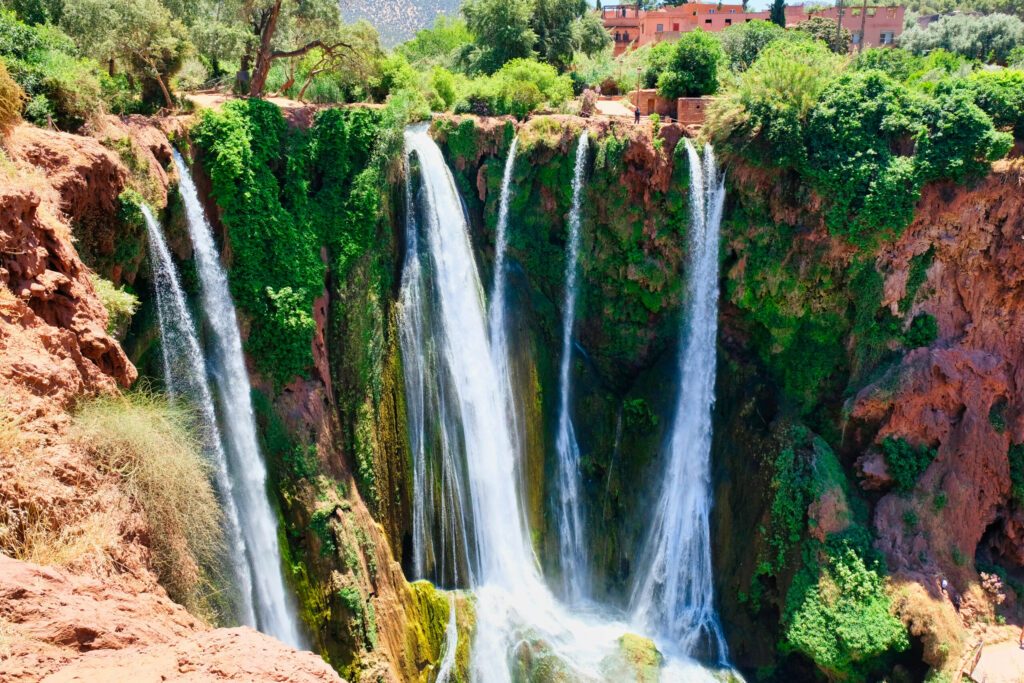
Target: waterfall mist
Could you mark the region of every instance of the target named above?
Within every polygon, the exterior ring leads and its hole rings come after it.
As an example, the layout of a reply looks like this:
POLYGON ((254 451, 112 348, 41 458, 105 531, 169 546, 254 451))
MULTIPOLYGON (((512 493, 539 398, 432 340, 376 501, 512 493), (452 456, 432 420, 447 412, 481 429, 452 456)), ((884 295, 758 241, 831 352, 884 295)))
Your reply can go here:
POLYGON ((719 172, 711 145, 705 147, 703 160, 688 138, 686 141, 690 170, 690 201, 689 260, 687 270, 687 301, 679 360, 679 389, 677 405, 665 452, 666 466, 661 491, 643 557, 643 571, 633 589, 633 622, 657 634, 662 641, 685 655, 716 658, 724 664, 729 656, 714 607, 709 520, 711 505, 710 458, 715 377, 719 287, 718 278, 719 231, 725 195, 724 174, 719 172))
POLYGON ((277 519, 271 506, 266 487, 266 468, 259 448, 248 373, 246 368, 235 308, 211 230, 188 169, 180 155, 174 151, 174 162, 180 177, 180 190, 185 208, 201 286, 201 301, 206 320, 212 333, 214 383, 220 398, 220 414, 235 502, 240 514, 240 524, 252 577, 252 599, 259 629, 295 647, 304 647, 293 602, 285 587, 278 541, 277 519))

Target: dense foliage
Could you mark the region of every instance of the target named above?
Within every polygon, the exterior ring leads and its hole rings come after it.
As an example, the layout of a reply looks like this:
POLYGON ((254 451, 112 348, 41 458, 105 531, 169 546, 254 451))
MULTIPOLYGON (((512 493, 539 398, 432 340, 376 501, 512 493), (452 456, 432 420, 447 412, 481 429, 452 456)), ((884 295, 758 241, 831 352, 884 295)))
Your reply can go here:
POLYGON ((900 36, 900 46, 914 54, 925 54, 938 49, 946 50, 969 58, 1006 64, 1013 49, 1024 46, 1024 22, 1019 17, 1003 14, 995 14, 984 16, 961 15, 943 16, 937 21, 923 28, 914 25, 900 36))
POLYGON ((666 69, 658 78, 658 89, 661 96, 670 99, 681 97, 697 97, 716 93, 718 89, 718 75, 719 65, 723 62, 724 56, 719 39, 711 34, 699 29, 684 34, 675 45, 666 69))
POLYGON ((324 291, 327 266, 342 276, 349 261, 368 246, 367 228, 375 223, 379 181, 376 168, 368 164, 382 115, 369 110, 323 112, 309 135, 288 128, 277 106, 258 100, 241 100, 227 104, 220 112, 207 111, 193 132, 193 140, 201 152, 204 168, 210 177, 212 196, 222 209, 221 219, 226 227, 232 254, 230 280, 233 294, 240 309, 254 320, 246 346, 260 369, 281 385, 305 373, 312 366, 313 302, 324 291), (327 245, 333 261, 325 265, 320 256, 321 245, 327 245), (324 185, 310 186, 309 174, 316 173, 324 185))
POLYGON ((964 182, 984 175, 991 161, 1006 155, 1012 145, 1012 136, 998 131, 979 103, 1000 114, 998 124, 1015 125, 1009 110, 1017 95, 1014 75, 967 81, 962 87, 919 88, 872 67, 903 63, 906 67, 892 69, 896 74, 916 72, 910 60, 869 51, 844 74, 839 61, 829 60, 815 44, 775 42, 763 51, 752 67, 740 75, 737 85, 717 102, 710 119, 712 134, 722 149, 760 164, 793 170, 826 201, 825 222, 829 230, 859 244, 873 243, 881 236, 898 234, 910 221, 923 183, 944 178, 964 182))

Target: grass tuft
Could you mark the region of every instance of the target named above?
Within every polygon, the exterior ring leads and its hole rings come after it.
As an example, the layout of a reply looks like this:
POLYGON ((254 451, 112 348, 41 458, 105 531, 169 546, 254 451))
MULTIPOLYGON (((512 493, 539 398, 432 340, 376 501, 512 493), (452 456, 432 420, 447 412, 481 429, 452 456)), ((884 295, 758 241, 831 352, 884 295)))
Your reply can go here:
POLYGON ((160 580, 170 596, 194 614, 210 622, 220 622, 225 616, 221 592, 224 550, 221 509, 211 484, 209 464, 204 459, 190 413, 160 395, 143 391, 116 397, 101 397, 84 404, 75 418, 74 431, 76 437, 96 458, 103 469, 118 474, 124 492, 141 507, 148 522, 153 563, 160 580))

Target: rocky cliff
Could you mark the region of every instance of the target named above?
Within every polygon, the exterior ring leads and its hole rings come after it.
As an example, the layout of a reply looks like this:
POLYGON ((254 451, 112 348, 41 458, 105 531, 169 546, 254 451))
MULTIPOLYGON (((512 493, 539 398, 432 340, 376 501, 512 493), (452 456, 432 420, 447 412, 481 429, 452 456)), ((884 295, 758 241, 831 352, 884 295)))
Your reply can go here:
POLYGON ((116 393, 132 385, 138 373, 108 329, 108 313, 98 295, 92 269, 83 263, 76 245, 87 245, 95 269, 118 281, 132 277, 141 262, 142 248, 123 218, 121 196, 126 190, 144 191, 154 204, 166 203, 168 147, 166 134, 150 122, 110 120, 94 137, 73 136, 22 126, 5 141, 0 176, 0 460, 0 678, 13 681, 107 679, 130 674, 159 676, 164 680, 333 681, 338 675, 312 653, 300 654, 249 629, 215 630, 169 600, 153 568, 149 528, 137 502, 124 493, 117 473, 102 468, 71 434, 70 410, 89 395, 116 393))

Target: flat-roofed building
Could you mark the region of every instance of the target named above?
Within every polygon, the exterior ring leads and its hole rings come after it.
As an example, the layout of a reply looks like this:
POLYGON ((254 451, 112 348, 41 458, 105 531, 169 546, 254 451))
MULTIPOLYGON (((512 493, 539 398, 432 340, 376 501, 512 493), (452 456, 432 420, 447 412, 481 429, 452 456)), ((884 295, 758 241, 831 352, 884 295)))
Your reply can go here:
MULTIPOLYGON (((683 5, 665 7, 654 10, 639 10, 633 5, 604 6, 602 10, 604 25, 613 37, 616 56, 628 49, 666 40, 676 40, 684 33, 698 28, 715 32, 724 30, 730 26, 755 20, 770 20, 770 11, 744 12, 742 5, 726 5, 714 3, 688 3, 683 5)), ((853 49, 863 40, 866 47, 892 45, 903 30, 905 7, 868 7, 864 16, 862 7, 848 7, 843 8, 843 26, 853 34, 853 49)), ((792 27, 814 16, 818 16, 837 21, 839 14, 838 8, 805 8, 802 4, 785 7, 786 27, 792 27)))

